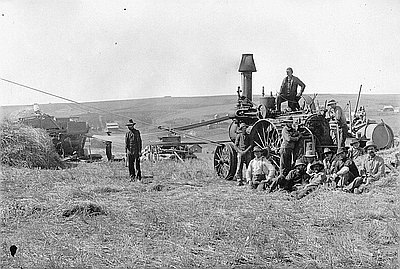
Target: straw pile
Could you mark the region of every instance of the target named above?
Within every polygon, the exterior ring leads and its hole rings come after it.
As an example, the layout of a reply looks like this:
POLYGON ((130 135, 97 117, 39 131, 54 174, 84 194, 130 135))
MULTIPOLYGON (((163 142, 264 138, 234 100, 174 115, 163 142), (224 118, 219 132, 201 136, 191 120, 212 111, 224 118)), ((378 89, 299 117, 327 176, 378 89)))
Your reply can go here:
POLYGON ((62 163, 59 156, 56 152, 50 137, 45 130, 31 127, 17 122, 6 121, 0 124, 0 137, 1 141, 0 146, 0 163, 12 166, 33 168, 35 167, 48 169, 62 167, 62 163))

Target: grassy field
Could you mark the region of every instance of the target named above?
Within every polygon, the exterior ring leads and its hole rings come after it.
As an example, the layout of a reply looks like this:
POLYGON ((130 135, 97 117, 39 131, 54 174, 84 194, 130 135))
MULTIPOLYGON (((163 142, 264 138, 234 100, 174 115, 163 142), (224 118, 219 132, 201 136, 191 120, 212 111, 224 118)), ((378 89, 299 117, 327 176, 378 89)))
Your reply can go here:
MULTIPOLYGON (((123 163, 83 163, 73 168, 62 170, 45 170, 5 167, 1 167, 1 233, 2 249, 0 259, 0 268, 311 268, 399 268, 399 236, 400 214, 398 173, 392 172, 371 187, 367 193, 356 195, 328 189, 320 189, 301 200, 295 200, 286 192, 277 192, 269 194, 235 186, 234 182, 220 180, 215 177, 210 160, 194 160, 186 163, 166 162, 155 164, 143 162, 143 170, 146 178, 144 183, 128 182, 127 169, 123 163), (14 244, 19 248, 14 258, 10 254, 9 247, 14 244)), ((390 160, 399 148, 383 152, 386 161, 390 160)))

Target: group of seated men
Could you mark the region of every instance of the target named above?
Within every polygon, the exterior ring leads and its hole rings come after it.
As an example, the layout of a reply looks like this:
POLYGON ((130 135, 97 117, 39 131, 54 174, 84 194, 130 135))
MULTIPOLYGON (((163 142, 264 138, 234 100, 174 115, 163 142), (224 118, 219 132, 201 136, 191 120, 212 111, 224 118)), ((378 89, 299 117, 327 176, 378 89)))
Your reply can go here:
MULTIPOLYGON (((371 183, 378 180, 385 175, 385 165, 382 157, 376 155, 377 147, 372 141, 367 141, 366 146, 361 149, 358 139, 353 138, 349 149, 339 148, 335 153, 329 148, 325 148, 323 152, 322 161, 311 151, 307 150, 303 156, 295 161, 294 166, 290 165, 290 170, 286 173, 282 174, 282 168, 280 175, 276 176, 277 172, 274 166, 265 155, 265 151, 256 145, 252 150, 255 157, 250 161, 246 170, 246 181, 250 187, 259 190, 275 191, 279 189, 289 191, 298 199, 302 198, 322 185, 340 189, 344 191, 358 194, 364 191, 366 187, 371 183)), ((244 185, 242 175, 237 173, 238 185, 244 185)), ((238 156, 244 156, 242 153, 238 156)), ((246 150, 250 150, 249 146, 246 150)))

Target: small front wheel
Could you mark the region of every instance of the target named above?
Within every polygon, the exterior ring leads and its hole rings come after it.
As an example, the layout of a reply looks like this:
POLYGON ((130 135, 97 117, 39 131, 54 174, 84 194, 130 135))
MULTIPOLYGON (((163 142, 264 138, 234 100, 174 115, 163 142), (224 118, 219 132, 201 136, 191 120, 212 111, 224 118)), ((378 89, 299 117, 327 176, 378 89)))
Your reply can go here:
POLYGON ((228 144, 219 145, 216 149, 214 155, 214 167, 216 172, 219 177, 226 180, 230 180, 234 177, 237 167, 237 154, 232 143, 228 143, 228 144))

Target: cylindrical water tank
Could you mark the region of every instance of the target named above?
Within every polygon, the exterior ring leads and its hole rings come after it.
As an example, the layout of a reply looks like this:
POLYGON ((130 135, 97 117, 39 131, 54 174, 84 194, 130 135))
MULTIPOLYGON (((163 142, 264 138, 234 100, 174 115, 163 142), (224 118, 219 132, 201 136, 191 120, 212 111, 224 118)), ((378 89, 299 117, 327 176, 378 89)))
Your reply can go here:
POLYGON ((380 123, 375 123, 369 124, 362 128, 357 132, 357 136, 359 137, 363 137, 367 139, 371 140, 377 145, 378 149, 383 149, 393 147, 394 143, 394 134, 392 129, 386 124, 382 122, 380 123))

